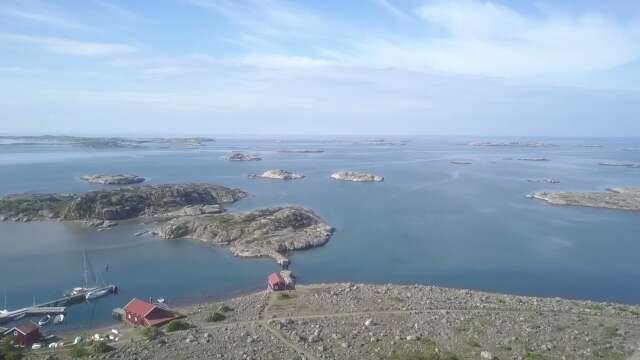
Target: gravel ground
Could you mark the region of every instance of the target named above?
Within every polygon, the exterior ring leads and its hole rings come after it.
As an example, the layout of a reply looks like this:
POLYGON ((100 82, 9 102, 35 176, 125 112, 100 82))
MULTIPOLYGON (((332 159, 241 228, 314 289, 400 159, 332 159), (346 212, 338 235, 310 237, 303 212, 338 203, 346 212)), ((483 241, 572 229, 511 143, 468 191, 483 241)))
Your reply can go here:
MULTIPOLYGON (((284 293, 261 292, 217 303, 201 304, 182 309, 193 327, 187 330, 162 333, 157 339, 147 340, 138 329, 124 330, 120 341, 112 343, 115 351, 90 357, 102 359, 425 359, 640 359, 640 307, 615 304, 493 294, 472 291, 422 286, 340 284, 300 285, 296 291, 284 293), (226 319, 211 323, 206 319, 215 311, 223 313, 226 319)), ((28 359, 69 359, 69 349, 61 350, 45 350, 28 352, 28 359)))

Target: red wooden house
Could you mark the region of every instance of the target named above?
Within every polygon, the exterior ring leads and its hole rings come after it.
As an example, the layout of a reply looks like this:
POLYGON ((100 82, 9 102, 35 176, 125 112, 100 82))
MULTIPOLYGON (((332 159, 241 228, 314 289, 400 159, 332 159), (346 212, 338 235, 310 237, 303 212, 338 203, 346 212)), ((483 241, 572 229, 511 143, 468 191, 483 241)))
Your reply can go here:
POLYGON ((269 275, 268 280, 268 288, 273 291, 281 291, 286 289, 286 284, 284 278, 278 273, 273 273, 269 275))
POLYGON ((15 338, 17 344, 26 347, 30 347, 34 343, 38 341, 43 337, 38 326, 31 321, 29 321, 8 330, 5 334, 11 336, 15 338))
POLYGON ((124 307, 125 314, 125 318, 129 323, 146 327, 157 326, 161 326, 175 319, 181 318, 183 316, 163 307, 134 298, 124 307))

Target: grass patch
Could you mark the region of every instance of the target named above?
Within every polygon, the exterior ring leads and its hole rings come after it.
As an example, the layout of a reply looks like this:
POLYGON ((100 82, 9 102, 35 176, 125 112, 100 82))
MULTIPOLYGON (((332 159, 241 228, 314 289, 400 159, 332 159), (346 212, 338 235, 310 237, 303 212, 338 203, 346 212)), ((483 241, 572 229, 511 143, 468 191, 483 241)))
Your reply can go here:
POLYGON ((282 293, 278 293, 277 298, 279 300, 290 300, 294 298, 294 296, 290 294, 285 292, 280 292, 282 293))
POLYGON ((553 358, 549 356, 540 354, 538 353, 528 352, 525 356, 525 360, 552 360, 553 358))
POLYGON ((114 348, 103 341, 99 341, 99 342, 94 343, 91 348, 92 353, 95 354, 104 354, 114 350, 114 348))
POLYGON ((231 307, 225 304, 221 304, 218 308, 217 312, 218 311, 224 313, 226 313, 234 311, 235 310, 231 307))
POLYGON ((162 332, 156 327, 146 327, 141 330, 141 335, 148 340, 152 340, 157 338, 161 336, 162 332))
POLYGON ((194 326, 186 321, 179 319, 170 322, 166 327, 166 331, 171 332, 185 330, 189 329, 193 327, 194 326))
POLYGON ((619 329, 615 326, 604 326, 603 329, 603 336, 606 338, 612 338, 620 336, 619 332, 618 331, 619 329))
POLYGON ((208 322, 217 322, 222 321, 226 319, 226 317, 224 313, 218 310, 219 311, 215 311, 208 314, 205 320, 208 322))
POLYGON ((72 358, 82 358, 90 356, 90 352, 85 345, 77 344, 72 347, 72 348, 69 353, 72 358))

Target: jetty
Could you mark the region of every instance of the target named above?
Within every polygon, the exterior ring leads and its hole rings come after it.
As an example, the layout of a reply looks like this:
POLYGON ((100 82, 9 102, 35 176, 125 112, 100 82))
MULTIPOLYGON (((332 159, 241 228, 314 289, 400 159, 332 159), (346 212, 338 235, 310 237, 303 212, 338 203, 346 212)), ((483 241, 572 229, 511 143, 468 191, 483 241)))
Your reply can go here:
POLYGON ((60 298, 53 300, 12 311, 0 312, 0 324, 4 324, 27 317, 64 314, 67 306, 87 301, 87 294, 91 292, 104 292, 104 296, 117 293, 118 289, 116 285, 107 285, 107 286, 91 288, 81 291, 68 294, 60 298))

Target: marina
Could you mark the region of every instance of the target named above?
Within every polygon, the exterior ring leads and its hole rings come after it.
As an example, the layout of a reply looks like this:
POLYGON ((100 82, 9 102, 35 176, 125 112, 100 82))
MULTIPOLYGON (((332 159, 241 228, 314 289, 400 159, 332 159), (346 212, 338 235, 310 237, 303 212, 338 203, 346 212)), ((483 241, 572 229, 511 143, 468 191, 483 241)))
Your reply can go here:
POLYGON ((0 324, 5 324, 28 317, 65 315, 67 306, 69 306, 98 298, 93 295, 93 298, 91 294, 100 294, 99 298, 111 294, 117 294, 118 288, 114 285, 108 285, 106 286, 93 288, 67 294, 61 298, 12 311, 0 312, 0 324))

